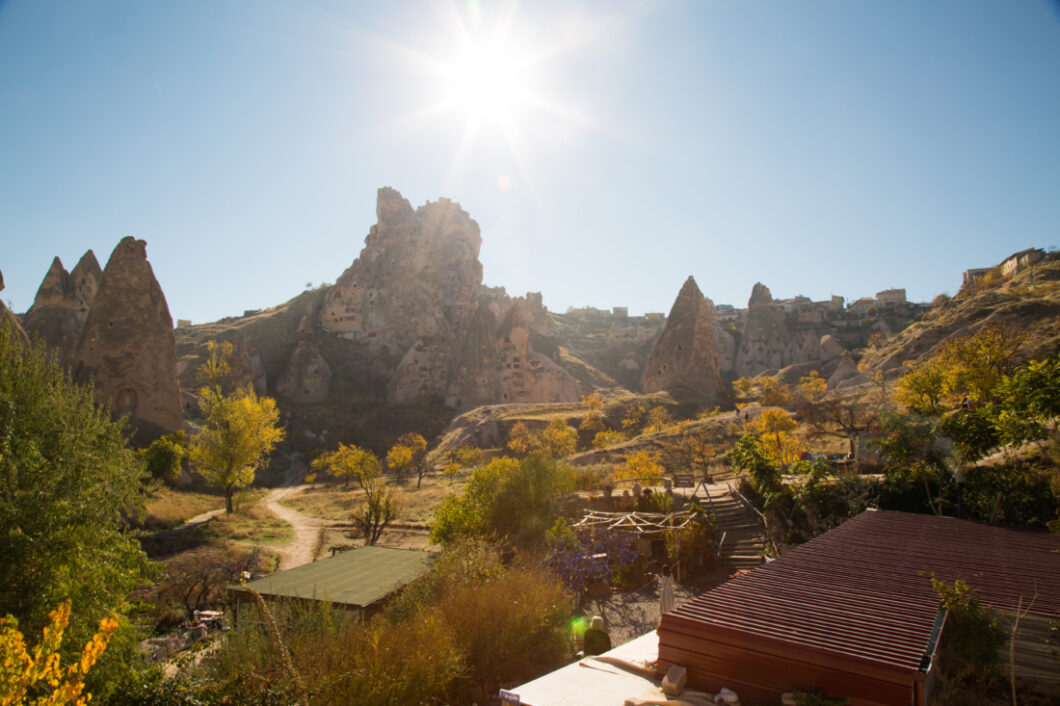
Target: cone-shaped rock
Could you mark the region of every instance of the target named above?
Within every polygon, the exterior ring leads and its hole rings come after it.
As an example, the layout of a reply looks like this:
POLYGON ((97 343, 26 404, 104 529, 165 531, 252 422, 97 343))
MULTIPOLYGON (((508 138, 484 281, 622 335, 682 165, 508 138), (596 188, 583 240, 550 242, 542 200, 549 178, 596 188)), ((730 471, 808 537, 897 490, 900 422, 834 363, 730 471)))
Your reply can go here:
POLYGON ((179 387, 177 383, 175 341, 171 316, 163 293, 146 258, 146 242, 126 236, 115 248, 100 279, 99 287, 78 343, 74 364, 74 376, 80 382, 94 382, 97 401, 110 407, 115 416, 130 415, 132 424, 143 439, 178 429, 182 421, 179 387))
POLYGON ((60 358, 64 365, 69 365, 74 357, 79 338, 95 296, 102 273, 94 254, 88 250, 71 273, 67 273, 59 258, 55 257, 38 290, 33 304, 24 317, 24 327, 32 335, 38 335, 50 346, 59 350, 60 358))
POLYGON ((645 372, 642 385, 644 393, 685 388, 705 397, 717 396, 722 389, 717 350, 713 331, 714 305, 701 292, 691 275, 681 289, 666 320, 666 324, 652 351, 645 372))

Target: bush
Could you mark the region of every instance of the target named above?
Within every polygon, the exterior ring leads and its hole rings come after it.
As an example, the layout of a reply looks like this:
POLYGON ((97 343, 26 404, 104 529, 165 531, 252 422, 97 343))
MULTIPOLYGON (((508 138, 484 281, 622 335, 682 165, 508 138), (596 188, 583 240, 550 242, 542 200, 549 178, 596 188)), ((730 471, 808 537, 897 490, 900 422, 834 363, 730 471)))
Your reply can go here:
POLYGON ((518 544, 539 543, 557 515, 555 501, 558 496, 569 491, 573 484, 571 469, 537 453, 520 460, 502 457, 475 471, 463 496, 448 495, 436 512, 430 541, 449 544, 463 537, 487 537, 506 538, 518 544))

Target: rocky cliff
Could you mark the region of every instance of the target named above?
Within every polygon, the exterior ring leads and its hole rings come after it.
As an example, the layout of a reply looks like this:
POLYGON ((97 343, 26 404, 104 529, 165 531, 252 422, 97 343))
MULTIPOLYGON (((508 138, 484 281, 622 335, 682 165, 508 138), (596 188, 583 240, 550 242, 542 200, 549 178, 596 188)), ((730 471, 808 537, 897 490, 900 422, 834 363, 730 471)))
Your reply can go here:
POLYGON ((97 401, 110 407, 115 416, 130 415, 131 423, 142 439, 178 429, 182 422, 180 391, 177 383, 175 342, 172 321, 164 295, 147 260, 145 242, 126 236, 115 248, 102 275, 73 357, 73 375, 80 383, 94 382, 97 401))
POLYGON ((683 388, 706 398, 716 398, 723 391, 715 334, 713 303, 703 295, 694 279, 691 275, 683 285, 672 307, 664 328, 653 348, 645 370, 642 386, 644 393, 683 388))
POLYGON ((550 323, 539 294, 513 301, 502 291, 482 286, 482 267, 478 260, 481 238, 478 226, 460 206, 445 198, 414 209, 397 191, 385 187, 378 192, 376 224, 370 230, 361 254, 327 293, 316 317, 319 328, 374 351, 402 356, 387 384, 387 401, 402 405, 427 397, 440 398, 446 406, 459 409, 499 402, 548 402, 577 400, 578 391, 575 379, 545 354, 534 349, 531 334, 548 337, 550 323))

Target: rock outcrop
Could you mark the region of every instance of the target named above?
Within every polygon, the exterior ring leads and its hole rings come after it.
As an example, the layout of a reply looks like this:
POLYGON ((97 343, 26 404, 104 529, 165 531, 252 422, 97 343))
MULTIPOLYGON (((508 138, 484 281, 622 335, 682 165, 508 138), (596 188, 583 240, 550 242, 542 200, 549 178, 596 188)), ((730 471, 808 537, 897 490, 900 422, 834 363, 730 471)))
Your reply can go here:
POLYGON ((827 387, 828 392, 865 383, 869 380, 859 369, 857 364, 849 353, 844 353, 834 371, 828 378, 827 387))
POLYGON ((478 226, 459 205, 445 198, 414 209, 395 189, 379 189, 376 224, 371 229, 359 257, 328 292, 315 317, 318 328, 365 347, 375 356, 400 355, 387 386, 387 400, 400 405, 431 396, 458 410, 490 403, 577 401, 578 387, 573 377, 540 351, 535 351, 532 339, 546 340, 552 324, 538 292, 513 300, 500 288, 492 289, 482 286, 482 267, 477 257, 482 242, 478 226))
POLYGON ((297 345, 291 357, 287 368, 276 384, 277 392, 292 401, 300 403, 320 402, 327 397, 332 373, 330 368, 314 344, 302 339, 297 345))
POLYGON ((146 242, 126 236, 115 248, 103 272, 76 349, 73 368, 74 377, 80 382, 94 384, 97 401, 110 407, 115 416, 130 415, 132 425, 143 439, 178 429, 182 421, 180 392, 176 375, 176 355, 172 319, 163 293, 146 258, 146 242))
POLYGON ((68 365, 74 355, 81 332, 95 298, 102 272, 92 250, 88 250, 79 261, 71 273, 67 273, 59 257, 55 257, 36 294, 33 304, 24 316, 24 326, 28 333, 39 336, 50 346, 59 349, 60 361, 68 365))
POLYGON ((819 359, 821 334, 819 328, 812 326, 804 327, 792 325, 784 309, 775 303, 768 287, 760 283, 755 283, 749 301, 740 344, 734 366, 734 371, 737 376, 753 377, 763 371, 780 369, 795 364, 819 359))
POLYGON ((723 390, 714 331, 714 308, 712 302, 703 295, 691 275, 681 289, 672 307, 664 328, 650 355, 645 371, 642 386, 644 393, 684 388, 704 397, 715 397, 723 390))

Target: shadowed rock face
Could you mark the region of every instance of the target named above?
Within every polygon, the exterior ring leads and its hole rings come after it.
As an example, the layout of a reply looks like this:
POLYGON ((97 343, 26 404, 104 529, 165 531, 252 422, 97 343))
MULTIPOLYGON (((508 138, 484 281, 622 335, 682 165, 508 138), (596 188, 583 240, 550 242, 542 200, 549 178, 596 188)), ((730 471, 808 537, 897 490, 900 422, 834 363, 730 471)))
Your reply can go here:
POLYGON ((276 384, 277 392, 290 400, 301 403, 319 402, 327 397, 332 374, 330 368, 316 347, 310 342, 303 340, 298 342, 287 368, 276 384))
POLYGON ((58 257, 54 259, 37 292, 34 303, 24 317, 25 329, 32 335, 39 335, 49 346, 59 349, 60 359, 66 366, 71 363, 83 327, 95 298, 102 272, 93 253, 90 249, 82 257, 71 273, 67 273, 58 257))
POLYGON ((642 386, 644 393, 685 388, 705 397, 716 397, 722 390, 718 354, 714 333, 714 308, 712 302, 704 297, 693 278, 689 277, 681 289, 667 318, 665 327, 654 347, 645 370, 642 386))
POLYGON ((146 258, 146 242, 126 236, 115 248, 103 272, 74 356, 74 376, 80 383, 94 382, 97 401, 110 407, 116 417, 129 414, 132 425, 144 438, 178 429, 182 422, 180 394, 176 376, 176 354, 172 321, 164 295, 146 258))

